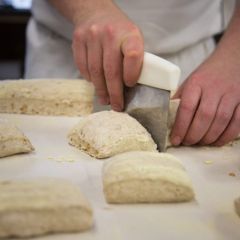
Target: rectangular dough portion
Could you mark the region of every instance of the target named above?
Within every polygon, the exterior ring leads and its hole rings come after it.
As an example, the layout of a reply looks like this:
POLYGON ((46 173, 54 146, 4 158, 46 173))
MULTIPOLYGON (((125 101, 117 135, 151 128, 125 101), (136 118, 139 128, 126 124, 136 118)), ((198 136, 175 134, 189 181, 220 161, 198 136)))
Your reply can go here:
POLYGON ((30 152, 34 150, 34 148, 28 138, 15 126, 4 119, 0 119, 0 157, 3 157, 13 155, 19 153, 26 153, 30 152))
POLYGON ((122 152, 142 150, 143 151, 156 151, 156 145, 153 140, 151 136, 143 126, 135 119, 125 113, 112 111, 103 111, 101 112, 93 113, 81 119, 77 125, 69 132, 68 136, 70 144, 86 152, 91 156, 98 158, 107 158, 122 152))
POLYGON ((166 153, 135 151, 137 152, 129 152, 114 156, 104 163, 103 172, 103 182, 105 198, 110 203, 151 203, 174 202, 190 201, 194 198, 194 194, 192 184, 190 179, 182 164, 177 158, 170 154, 166 153))
POLYGON ((0 238, 15 237, 27 237, 53 233, 76 232, 82 231, 90 228, 93 223, 92 210, 88 202, 81 193, 78 187, 65 180, 59 179, 36 179, 38 180, 24 181, 0 181, 0 238))
POLYGON ((91 83, 84 80, 76 79, 75 80, 69 79, 34 79, 30 80, 6 80, 0 82, 0 112, 5 113, 35 114, 38 115, 56 115, 79 116, 90 114, 93 109, 93 105, 94 89, 91 83))

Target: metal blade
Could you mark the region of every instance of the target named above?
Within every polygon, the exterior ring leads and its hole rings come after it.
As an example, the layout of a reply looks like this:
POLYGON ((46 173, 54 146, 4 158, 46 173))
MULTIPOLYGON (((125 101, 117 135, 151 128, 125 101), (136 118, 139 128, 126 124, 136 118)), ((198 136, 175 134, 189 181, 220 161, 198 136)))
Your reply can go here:
POLYGON ((162 152, 166 151, 167 134, 168 130, 167 128, 168 124, 168 118, 170 95, 170 91, 138 84, 138 85, 132 88, 128 88, 126 91, 125 100, 125 111, 131 116, 138 120, 148 131, 152 135, 153 139, 157 145, 159 151, 162 152))

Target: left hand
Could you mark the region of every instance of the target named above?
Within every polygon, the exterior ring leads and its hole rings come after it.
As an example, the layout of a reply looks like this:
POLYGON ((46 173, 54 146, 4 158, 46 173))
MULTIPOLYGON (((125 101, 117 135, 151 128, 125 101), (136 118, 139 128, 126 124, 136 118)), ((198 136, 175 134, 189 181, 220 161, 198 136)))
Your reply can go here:
POLYGON ((179 89, 173 98, 180 98, 181 100, 175 123, 171 135, 171 141, 173 145, 177 145, 181 144, 188 145, 198 144, 203 145, 207 145, 212 144, 217 146, 221 146, 236 138, 240 132, 240 56, 237 54, 229 56, 226 51, 222 51, 221 54, 214 53, 193 73, 190 76, 179 89))

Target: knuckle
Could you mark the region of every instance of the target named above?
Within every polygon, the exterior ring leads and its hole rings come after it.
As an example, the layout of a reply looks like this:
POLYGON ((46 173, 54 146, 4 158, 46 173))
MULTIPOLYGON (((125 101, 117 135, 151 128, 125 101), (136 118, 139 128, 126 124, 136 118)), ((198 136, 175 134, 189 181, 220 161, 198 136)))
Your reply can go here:
POLYGON ((142 57, 143 52, 139 48, 135 47, 134 49, 129 49, 127 53, 126 52, 126 57, 130 58, 132 60, 137 60, 142 57))
POLYGON ((104 31, 110 39, 113 39, 116 33, 116 29, 111 25, 113 24, 106 24, 104 28, 104 31))
POLYGON ((132 33, 137 35, 141 35, 141 33, 138 27, 135 25, 131 23, 130 23, 128 27, 129 31, 132 33))
POLYGON ((207 118, 207 120, 212 118, 213 114, 209 109, 205 108, 204 108, 200 110, 200 115, 199 115, 201 119, 206 120, 207 118))
POLYGON ((99 32, 99 26, 97 24, 93 24, 89 27, 88 32, 89 34, 92 38, 96 38, 98 36, 99 32))
POLYGON ((107 64, 104 69, 104 70, 106 77, 109 81, 113 81, 118 78, 119 74, 119 71, 115 68, 113 68, 113 66, 109 64, 107 64))
POLYGON ((198 84, 199 84, 201 78, 202 78, 200 74, 196 72, 192 73, 192 75, 190 77, 190 84, 192 84, 194 86, 198 84))
POLYGON ((79 41, 83 40, 84 34, 84 33, 82 29, 79 29, 75 30, 73 34, 73 38, 75 41, 79 41))
POLYGON ((218 116, 218 120, 220 123, 224 123, 228 122, 230 118, 229 113, 225 111, 220 111, 222 112, 219 112, 218 116))
POLYGON ((192 113, 194 111, 194 107, 191 103, 186 101, 187 102, 182 103, 180 106, 183 111, 188 113, 192 113))
POLYGON ((89 66, 89 70, 92 76, 93 75, 95 77, 96 77, 100 76, 102 72, 100 68, 94 64, 90 65, 89 66))

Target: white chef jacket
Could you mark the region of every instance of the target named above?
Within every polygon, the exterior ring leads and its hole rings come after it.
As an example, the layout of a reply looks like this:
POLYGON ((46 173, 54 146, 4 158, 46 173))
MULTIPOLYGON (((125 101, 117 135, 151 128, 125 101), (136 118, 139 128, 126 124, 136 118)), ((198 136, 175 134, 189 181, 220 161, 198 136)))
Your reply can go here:
MULTIPOLYGON (((222 32, 229 18, 224 19, 224 10, 229 9, 229 17, 232 13, 233 0, 167 0, 115 0, 115 2, 141 30, 143 34, 145 43, 145 50, 160 56, 169 60, 180 66, 182 73, 181 82, 214 50, 215 45, 212 37, 217 33, 222 32)), ((71 45, 73 30, 73 25, 58 12, 54 7, 49 4, 47 0, 33 0, 33 5, 32 10, 33 16, 29 23, 27 33, 27 47, 26 68, 25 77, 28 78, 60 77, 65 78, 75 78, 81 76, 74 63, 72 54, 71 45)))

